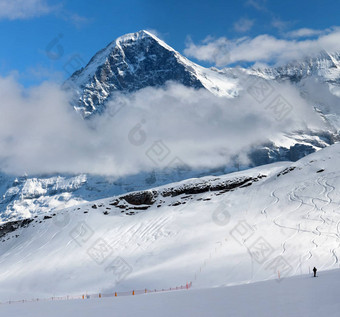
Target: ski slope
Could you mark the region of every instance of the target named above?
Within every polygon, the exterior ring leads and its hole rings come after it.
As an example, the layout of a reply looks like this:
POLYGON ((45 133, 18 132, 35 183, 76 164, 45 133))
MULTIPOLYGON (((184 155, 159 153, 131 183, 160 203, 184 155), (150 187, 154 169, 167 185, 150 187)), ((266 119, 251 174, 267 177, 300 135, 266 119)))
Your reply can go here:
POLYGON ((156 188, 147 192, 146 196, 135 194, 109 198, 59 211, 49 217, 37 216, 32 222, 1 238, 0 261, 0 301, 96 293, 112 293, 116 291, 130 291, 134 289, 162 289, 184 284, 191 281, 194 289, 237 285, 307 274, 315 265, 323 275, 325 270, 339 268, 340 185, 339 168, 340 145, 336 144, 308 156, 295 163, 281 162, 219 177, 205 177, 201 179, 193 179, 156 188), (130 198, 142 197, 138 204, 130 198))
POLYGON ((74 316, 76 311, 76 316, 90 317, 95 316, 124 316, 128 317, 137 316, 210 316, 221 317, 228 316, 239 317, 243 316, 280 317, 298 317, 302 316, 315 317, 325 316, 332 317, 339 316, 340 305, 338 299, 338 294, 340 274, 340 270, 323 272, 316 278, 306 275, 292 278, 288 278, 281 282, 269 281, 237 286, 172 292, 124 297, 105 298, 97 299, 41 302, 9 304, 0 305, 0 313, 7 317, 45 317, 74 316))

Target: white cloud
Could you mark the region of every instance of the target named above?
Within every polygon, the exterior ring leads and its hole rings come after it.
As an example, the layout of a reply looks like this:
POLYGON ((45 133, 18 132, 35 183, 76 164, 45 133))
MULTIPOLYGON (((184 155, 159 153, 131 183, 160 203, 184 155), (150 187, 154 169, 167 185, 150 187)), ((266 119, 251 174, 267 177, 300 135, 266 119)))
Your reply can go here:
POLYGON ((292 25, 292 22, 290 21, 285 21, 275 17, 272 20, 271 25, 280 31, 282 31, 286 29, 292 25))
POLYGON ((267 7, 266 6, 266 0, 248 0, 245 2, 246 6, 250 6, 254 8, 259 11, 268 11, 267 7))
POLYGON ((250 30, 254 24, 254 20, 249 19, 245 18, 241 18, 241 19, 234 23, 234 29, 238 32, 246 32, 250 30))
POLYGON ((81 16, 76 13, 71 12, 63 8, 63 4, 54 5, 50 5, 47 0, 0 0, 0 19, 16 20, 20 20, 33 18, 53 13, 59 18, 63 19, 72 23, 79 28, 88 23, 92 21, 89 18, 81 16))
POLYGON ((11 20, 20 19, 26 19, 48 14, 54 10, 54 7, 50 6, 45 0, 0 0, 0 19, 7 19, 11 20))
POLYGON ((292 38, 310 37, 324 35, 322 34, 326 34, 330 31, 329 29, 323 30, 318 30, 307 28, 300 28, 302 29, 295 30, 287 33, 286 36, 292 38))
POLYGON ((187 42, 187 46, 183 53, 189 56, 197 59, 211 62, 218 66, 224 66, 229 64, 243 61, 250 62, 281 63, 319 53, 322 49, 331 52, 340 51, 340 29, 336 27, 324 32, 315 38, 311 39, 291 39, 291 40, 279 38, 266 34, 255 37, 256 38, 245 37, 235 40, 228 40, 223 37, 217 39, 209 38, 200 44, 196 44, 191 41, 187 42))
POLYGON ((250 147, 278 134, 318 123, 312 109, 300 96, 299 92, 288 84, 275 86, 276 93, 284 96, 294 108, 292 114, 281 122, 277 122, 270 111, 260 104, 256 103, 250 94, 245 93, 233 100, 217 97, 205 90, 195 90, 176 84, 170 84, 163 88, 146 88, 130 95, 117 95, 123 108, 114 115, 114 109, 118 106, 117 101, 111 102, 106 113, 91 120, 82 120, 69 104, 69 96, 56 85, 45 83, 40 86, 27 90, 23 88, 12 78, 0 78, 0 120, 0 170, 10 173, 21 174, 25 172, 30 174, 53 173, 78 173, 85 172, 117 176, 121 176, 151 170, 158 167, 146 154, 156 140, 161 140, 171 152, 168 158, 160 163, 160 167, 168 164, 171 159, 178 157, 190 166, 196 168, 225 166, 234 155, 247 153, 250 147))
POLYGON ((212 37, 208 37, 200 44, 195 44, 190 38, 187 40, 186 47, 184 52, 187 56, 196 58, 196 59, 204 61, 213 62, 217 65, 225 65, 230 63, 229 54, 232 48, 232 42, 227 39, 228 38, 222 37, 216 39, 212 37))

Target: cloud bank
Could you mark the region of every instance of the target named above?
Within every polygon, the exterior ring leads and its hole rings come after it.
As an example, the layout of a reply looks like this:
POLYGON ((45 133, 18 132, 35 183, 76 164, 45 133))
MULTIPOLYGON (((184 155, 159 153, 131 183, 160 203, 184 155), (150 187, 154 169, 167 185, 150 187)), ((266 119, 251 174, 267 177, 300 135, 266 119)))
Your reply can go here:
POLYGON ((217 38, 207 37, 202 43, 196 44, 192 40, 188 39, 184 52, 188 57, 192 57, 200 60, 213 63, 219 67, 240 62, 248 62, 252 63, 259 62, 274 64, 283 63, 315 54, 317 54, 322 50, 333 52, 340 50, 340 27, 334 27, 323 31, 308 29, 301 29, 290 32, 283 38, 279 38, 266 34, 260 35, 253 38, 248 37, 244 37, 234 40, 229 40, 225 37, 217 38))
POLYGON ((293 107, 292 111, 283 121, 277 121, 271 110, 255 102, 253 97, 245 91, 239 98, 232 100, 215 96, 205 90, 194 90, 171 82, 164 88, 146 88, 130 95, 115 95, 115 101, 110 102, 105 113, 90 120, 83 120, 69 104, 70 96, 56 85, 48 83, 27 90, 22 87, 12 77, 0 78, 0 168, 3 172, 15 174, 78 173, 88 173, 117 176, 117 177, 165 167, 171 164, 186 164, 193 168, 210 168, 227 165, 234 155, 245 156, 250 147, 267 139, 279 135, 284 131, 288 132, 306 127, 317 128, 321 124, 309 105, 301 98, 299 92, 288 84, 273 87, 276 93, 285 97, 293 107))

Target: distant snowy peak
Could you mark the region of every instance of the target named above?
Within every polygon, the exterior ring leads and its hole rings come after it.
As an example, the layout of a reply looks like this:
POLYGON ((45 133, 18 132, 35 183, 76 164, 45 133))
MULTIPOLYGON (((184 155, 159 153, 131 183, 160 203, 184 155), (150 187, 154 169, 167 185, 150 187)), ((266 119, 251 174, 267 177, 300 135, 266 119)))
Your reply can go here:
POLYGON ((340 85, 340 52, 329 53, 325 51, 321 51, 318 55, 304 58, 303 60, 291 62, 283 66, 270 68, 255 68, 251 70, 251 73, 265 78, 273 80, 288 79, 292 82, 298 82, 305 78, 312 76, 317 77, 323 81, 332 84, 340 85))
POLYGON ((193 88, 206 88, 217 95, 234 96, 235 79, 228 80, 224 74, 214 70, 202 67, 190 61, 154 35, 147 31, 142 30, 136 33, 127 34, 118 38, 96 54, 85 67, 74 73, 66 83, 76 91, 76 103, 75 108, 86 117, 96 113, 100 113, 104 111, 106 103, 114 92, 133 92, 146 87, 158 87, 164 85, 167 81, 171 80, 193 88))

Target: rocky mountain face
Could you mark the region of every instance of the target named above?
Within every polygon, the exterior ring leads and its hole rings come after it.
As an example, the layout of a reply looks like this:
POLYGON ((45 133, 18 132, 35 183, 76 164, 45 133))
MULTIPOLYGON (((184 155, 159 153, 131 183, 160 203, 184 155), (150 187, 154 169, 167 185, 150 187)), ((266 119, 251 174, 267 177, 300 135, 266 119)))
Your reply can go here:
POLYGON ((136 33, 123 36, 112 42, 105 48, 97 53, 90 61, 86 67, 74 73, 67 83, 75 87, 78 98, 76 108, 79 111, 86 117, 103 111, 105 104, 109 99, 112 93, 119 91, 124 92, 133 92, 142 88, 164 85, 166 81, 172 80, 180 83, 186 86, 197 88, 203 88, 203 86, 195 74, 195 71, 188 66, 185 58, 147 31, 141 31, 136 33))

